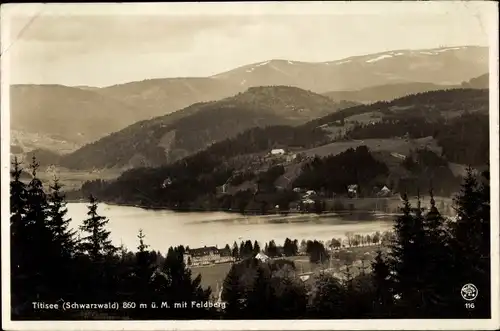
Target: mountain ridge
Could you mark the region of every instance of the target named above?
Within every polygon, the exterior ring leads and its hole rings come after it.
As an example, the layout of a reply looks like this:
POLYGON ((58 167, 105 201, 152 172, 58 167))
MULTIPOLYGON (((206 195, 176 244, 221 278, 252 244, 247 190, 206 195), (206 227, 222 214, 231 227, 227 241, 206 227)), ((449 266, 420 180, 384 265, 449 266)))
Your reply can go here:
POLYGON ((313 63, 287 60, 266 61, 244 66, 208 77, 161 78, 118 84, 102 88, 96 88, 87 86, 67 87, 55 84, 47 85, 35 85, 23 84, 11 87, 11 107, 13 129, 20 130, 30 133, 40 132, 77 145, 89 143, 136 122, 171 113, 196 103, 215 101, 242 93, 251 87, 281 85, 296 87, 316 93, 325 93, 333 91, 358 90, 378 85, 395 84, 410 84, 416 82, 435 84, 458 84, 488 72, 488 52, 486 47, 469 46, 417 50, 397 50, 357 56, 331 61, 313 63), (56 121, 47 120, 29 114, 35 113, 48 114, 56 121), (84 98, 77 96, 79 90, 89 94, 84 98), (30 89, 32 93, 20 93, 12 91, 30 89), (84 127, 81 133, 77 124, 84 127), (66 89, 66 93, 60 93, 60 89, 66 89), (42 89, 43 93, 35 92, 42 89))

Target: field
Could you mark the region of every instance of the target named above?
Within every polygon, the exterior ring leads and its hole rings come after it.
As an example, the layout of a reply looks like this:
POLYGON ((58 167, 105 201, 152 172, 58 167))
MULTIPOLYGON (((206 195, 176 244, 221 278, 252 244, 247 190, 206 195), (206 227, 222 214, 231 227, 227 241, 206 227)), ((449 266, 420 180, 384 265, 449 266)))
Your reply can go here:
POLYGON ((58 169, 54 171, 50 169, 43 169, 37 174, 44 185, 45 185, 51 182, 56 174, 60 181, 66 191, 70 190, 79 189, 84 182, 97 179, 108 180, 116 178, 120 175, 119 171, 108 170, 104 170, 96 172, 82 171, 74 171, 58 169))
POLYGON ((23 152, 28 152, 38 148, 47 150, 62 154, 68 153, 72 152, 82 146, 81 144, 76 144, 76 143, 54 138, 47 135, 35 133, 24 132, 24 131, 12 129, 11 132, 11 145, 20 146, 23 150, 23 152))
MULTIPOLYGON (((345 249, 335 252, 331 264, 327 263, 323 265, 310 263, 308 256, 298 256, 283 258, 294 262, 298 273, 305 273, 331 267, 339 270, 346 262, 350 262, 358 260, 365 260, 367 266, 375 256, 375 252, 380 246, 374 245, 372 246, 354 247, 345 249)), ((231 263, 225 263, 208 266, 191 267, 193 278, 200 274, 202 277, 202 286, 206 287, 210 286, 214 292, 222 287, 225 278, 231 267, 231 263)))
POLYGON ((411 140, 407 140, 398 138, 386 139, 371 139, 336 142, 311 149, 302 152, 311 157, 317 156, 321 157, 340 154, 350 148, 355 148, 364 145, 368 147, 370 151, 376 152, 385 151, 393 152, 404 155, 407 155, 411 149, 414 149, 426 147, 431 150, 441 153, 441 149, 432 137, 411 140))

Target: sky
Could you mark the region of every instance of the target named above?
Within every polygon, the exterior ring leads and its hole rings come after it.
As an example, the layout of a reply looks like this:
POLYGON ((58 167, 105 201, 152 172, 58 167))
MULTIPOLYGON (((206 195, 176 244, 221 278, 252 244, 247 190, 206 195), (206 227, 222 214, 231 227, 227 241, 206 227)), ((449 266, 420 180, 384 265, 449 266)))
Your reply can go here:
POLYGON ((2 47, 10 62, 7 66, 11 83, 59 84, 73 86, 83 85, 99 87, 153 78, 178 77, 206 77, 248 64, 274 59, 315 62, 330 61, 347 57, 400 49, 415 49, 470 45, 488 46, 491 21, 487 13, 493 9, 482 4, 445 2, 436 5, 424 2, 400 4, 366 2, 353 4, 343 3, 288 5, 256 3, 229 5, 225 3, 142 6, 138 7, 123 5, 75 5, 71 6, 39 4, 31 7, 17 4, 15 8, 2 9, 2 47))

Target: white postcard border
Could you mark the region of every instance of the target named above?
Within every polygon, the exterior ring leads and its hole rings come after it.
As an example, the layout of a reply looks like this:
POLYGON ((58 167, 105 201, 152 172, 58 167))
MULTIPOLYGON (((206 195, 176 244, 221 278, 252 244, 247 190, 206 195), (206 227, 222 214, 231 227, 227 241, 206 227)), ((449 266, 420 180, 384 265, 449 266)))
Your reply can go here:
POLYGON ((498 61, 498 4, 494 2, 444 1, 416 2, 373 2, 369 5, 358 2, 315 2, 307 2, 188 3, 151 4, 153 3, 92 4, 8 4, 1 7, 1 105, 1 190, 2 202, 1 206, 2 264, 2 328, 7 330, 196 330, 383 330, 419 329, 424 330, 441 330, 496 329, 500 326, 499 315, 500 279, 494 275, 499 275, 499 155, 499 108, 498 85, 499 72, 498 61), (167 13, 171 15, 264 15, 286 15, 325 14, 329 9, 337 15, 348 14, 373 14, 390 11, 405 13, 428 13, 438 11, 453 10, 457 6, 463 6, 472 11, 488 9, 489 13, 487 25, 490 38, 490 141, 491 207, 491 242, 492 318, 488 320, 443 320, 439 319, 415 320, 279 320, 260 321, 254 320, 222 321, 218 320, 180 321, 11 321, 10 296, 10 264, 9 205, 7 197, 9 196, 10 138, 9 89, 9 52, 10 42, 16 42, 9 39, 9 17, 13 15, 35 15, 46 10, 54 14, 71 15, 115 15, 119 13, 126 15, 158 15, 167 13))

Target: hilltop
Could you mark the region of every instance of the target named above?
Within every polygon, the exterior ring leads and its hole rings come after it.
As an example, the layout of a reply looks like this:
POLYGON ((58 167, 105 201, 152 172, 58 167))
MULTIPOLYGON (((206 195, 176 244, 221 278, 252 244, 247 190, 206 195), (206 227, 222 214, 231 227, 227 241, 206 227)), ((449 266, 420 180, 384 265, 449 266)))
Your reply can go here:
POLYGON ((342 107, 353 105, 345 102, 340 105, 324 96, 292 87, 278 86, 252 88, 235 96, 214 102, 196 104, 174 113, 137 123, 85 146, 61 159, 60 164, 67 168, 78 169, 107 168, 128 168, 142 166, 157 166, 173 162, 203 149, 214 143, 234 136, 248 129, 273 125, 299 125, 318 117, 338 111, 342 107))
POLYGON ((468 81, 461 84, 462 87, 465 88, 486 89, 490 88, 489 87, 489 74, 485 74, 478 77, 473 78, 468 81))
POLYGON ((358 90, 336 91, 327 92, 322 94, 335 101, 340 100, 349 100, 352 102, 357 102, 367 104, 379 101, 389 101, 409 95, 431 91, 455 89, 461 89, 465 88, 470 89, 489 89, 489 74, 484 74, 479 76, 455 85, 444 85, 422 82, 418 82, 391 84, 382 85, 370 87, 358 90))
POLYGON ((215 80, 208 77, 184 77, 182 78, 169 78, 151 79, 115 85, 94 90, 104 96, 110 98, 124 102, 130 105, 141 109, 141 116, 137 120, 144 120, 167 114, 184 108, 192 104, 219 100, 225 98, 232 96, 247 89, 227 82, 215 80))
POLYGON ((19 132, 18 136, 38 134, 41 140, 35 148, 40 146, 49 139, 56 140, 65 143, 82 144, 96 139, 109 132, 120 130, 138 118, 139 110, 129 105, 114 99, 107 98, 93 91, 58 85, 13 85, 10 89, 10 99, 11 129, 19 132), (46 135, 48 139, 42 139, 46 135))
POLYGON ((418 83, 414 82, 412 83, 408 83, 390 84, 364 88, 359 90, 337 91, 326 92, 322 94, 334 100, 348 100, 365 104, 373 103, 379 101, 390 101, 404 96, 424 92, 455 88, 459 86, 451 85, 439 85, 431 83, 418 83))
POLYGON ((357 90, 380 85, 421 82, 443 85, 449 85, 460 84, 464 81, 488 72, 488 51, 486 47, 465 46, 432 49, 412 50, 396 50, 360 56, 355 56, 333 61, 315 63, 276 59, 247 65, 211 77, 220 81, 230 82, 235 85, 245 87, 264 85, 285 85, 294 86, 320 93, 324 93, 332 91, 357 90))

